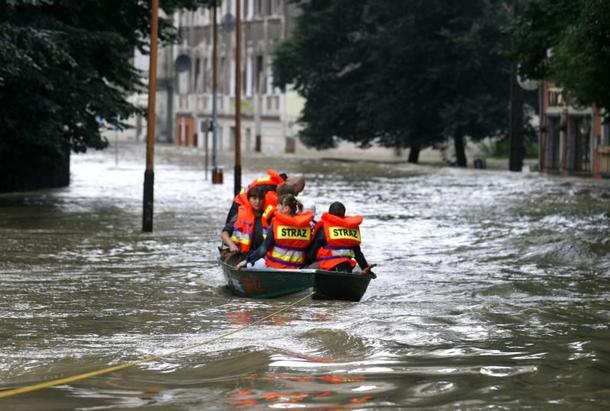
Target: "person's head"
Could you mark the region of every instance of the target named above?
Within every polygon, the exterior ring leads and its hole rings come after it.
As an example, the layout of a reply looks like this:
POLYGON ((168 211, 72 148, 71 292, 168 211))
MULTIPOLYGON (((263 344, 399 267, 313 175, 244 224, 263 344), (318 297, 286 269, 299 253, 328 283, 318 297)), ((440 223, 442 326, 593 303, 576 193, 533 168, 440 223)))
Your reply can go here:
POLYGON ((345 215, 346 209, 343 203, 337 201, 332 203, 329 208, 329 214, 340 217, 344 217, 345 215))
POLYGON ((254 211, 257 212, 262 210, 264 201, 265 193, 263 189, 259 186, 254 186, 248 190, 248 200, 254 211))
POLYGON ((280 173, 279 176, 285 181, 287 180, 288 176, 286 173, 280 173))
POLYGON ((290 194, 294 195, 296 194, 296 190, 293 184, 292 184, 285 182, 278 186, 276 191, 277 191, 278 198, 279 197, 283 195, 290 194))
POLYGON ((287 179, 285 183, 287 183, 293 186, 295 191, 294 192, 295 197, 297 195, 303 191, 305 187, 305 180, 303 176, 292 176, 287 179))
POLYGON ((298 203, 294 195, 290 194, 285 194, 280 196, 278 202, 278 210, 280 213, 293 216, 297 213, 298 203))

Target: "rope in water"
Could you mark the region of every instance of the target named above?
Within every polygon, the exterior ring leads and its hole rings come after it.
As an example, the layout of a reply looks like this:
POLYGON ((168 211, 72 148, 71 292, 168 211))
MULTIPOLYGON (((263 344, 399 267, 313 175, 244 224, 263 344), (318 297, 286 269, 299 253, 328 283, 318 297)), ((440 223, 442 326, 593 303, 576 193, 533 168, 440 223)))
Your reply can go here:
POLYGON ((53 380, 31 385, 0 391, 0 398, 6 398, 26 393, 37 391, 56 386, 62 385, 118 371, 136 366, 145 363, 159 360, 166 357, 182 352, 194 349, 239 332, 252 326, 257 325, 270 318, 295 306, 309 298, 314 293, 312 293, 258 320, 234 330, 196 344, 181 348, 165 354, 159 355, 154 355, 114 366, 53 380))

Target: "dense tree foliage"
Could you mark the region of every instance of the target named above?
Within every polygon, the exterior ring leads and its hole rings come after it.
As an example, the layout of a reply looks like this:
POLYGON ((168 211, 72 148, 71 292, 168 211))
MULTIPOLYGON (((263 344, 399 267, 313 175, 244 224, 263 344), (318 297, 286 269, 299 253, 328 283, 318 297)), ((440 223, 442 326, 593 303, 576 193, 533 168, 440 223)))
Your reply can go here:
POLYGON ((465 165, 463 137, 478 138, 496 134, 506 128, 507 112, 509 64, 506 54, 508 38, 500 29, 507 22, 508 12, 499 1, 475 0, 468 2, 453 0, 406 0, 399 2, 390 0, 322 1, 298 1, 302 10, 293 36, 278 47, 274 61, 276 84, 282 87, 291 82, 307 102, 301 119, 306 126, 300 135, 305 144, 321 148, 334 146, 339 138, 366 146, 375 141, 387 146, 420 148, 431 145, 448 137, 455 137, 459 165, 465 165))
MULTIPOLYGON (((71 149, 80 153, 88 148, 104 148, 108 143, 100 136, 98 120, 102 119, 111 125, 120 128, 123 120, 138 110, 127 101, 127 96, 142 88, 140 74, 130 63, 136 48, 145 53, 148 49, 150 26, 150 0, 1 0, 0 5, 0 121, 0 174, 15 176, 13 183, 8 183, 8 189, 19 187, 18 175, 24 171, 23 163, 35 163, 42 159, 43 168, 59 159, 68 157, 71 149)), ((206 4, 205 0, 165 0, 160 3, 167 14, 179 7, 191 8, 206 4)), ((169 20, 160 19, 159 34, 161 41, 170 41, 177 35, 169 20)))
POLYGON ((516 42, 516 53, 521 65, 521 72, 529 77, 539 79, 549 79, 567 88, 582 104, 594 104, 606 108, 610 107, 610 31, 610 3, 606 0, 528 0, 520 17, 512 29, 516 42))

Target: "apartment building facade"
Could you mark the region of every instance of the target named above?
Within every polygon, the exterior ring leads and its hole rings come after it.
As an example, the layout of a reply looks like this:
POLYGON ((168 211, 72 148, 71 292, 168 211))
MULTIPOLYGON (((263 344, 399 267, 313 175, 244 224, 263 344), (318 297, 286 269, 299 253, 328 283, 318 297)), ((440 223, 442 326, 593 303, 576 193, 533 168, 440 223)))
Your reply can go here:
MULTIPOLYGON (((274 47, 288 36, 292 28, 297 11, 296 6, 287 0, 241 0, 242 36, 242 62, 241 66, 242 90, 242 150, 270 154, 295 152, 301 145, 296 137, 298 132, 297 119, 304 103, 294 90, 283 92, 273 86, 272 60, 274 47)), ((179 11, 173 17, 173 23, 180 30, 181 43, 159 49, 157 107, 157 137, 160 141, 173 142, 180 146, 212 147, 211 135, 208 131, 212 115, 212 57, 213 37, 212 10, 202 8, 195 11, 179 11)), ((217 54, 217 104, 218 114, 217 147, 219 151, 231 150, 235 143, 234 115, 235 109, 235 26, 236 0, 225 0, 217 10, 218 37, 217 54)))
POLYGON ((603 124, 602 110, 595 107, 579 105, 566 90, 558 87, 551 83, 547 82, 542 84, 541 96, 542 114, 539 138, 539 161, 541 171, 552 174, 591 176, 601 178, 610 178, 610 129, 609 124, 603 124))

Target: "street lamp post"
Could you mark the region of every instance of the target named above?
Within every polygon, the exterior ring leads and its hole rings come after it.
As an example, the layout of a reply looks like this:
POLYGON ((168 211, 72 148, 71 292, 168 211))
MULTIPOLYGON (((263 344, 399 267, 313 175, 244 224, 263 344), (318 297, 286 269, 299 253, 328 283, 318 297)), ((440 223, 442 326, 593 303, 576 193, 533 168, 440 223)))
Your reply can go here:
POLYGON ((235 155, 234 180, 234 194, 237 195, 241 192, 241 0, 236 0, 236 37, 235 74, 236 78, 235 85, 235 155))
POLYGON ((142 230, 145 232, 153 232, 153 226, 154 181, 154 152, 155 118, 156 87, 157 73, 157 48, 158 26, 158 8, 159 0, 151 0, 151 37, 149 71, 148 104, 147 129, 146 168, 144 178, 143 209, 143 226, 142 230))
POLYGON ((213 30, 212 37, 213 41, 212 48, 212 167, 212 184, 223 184, 223 171, 218 167, 217 160, 217 131, 218 127, 217 96, 217 50, 218 36, 217 13, 217 3, 215 0, 212 4, 212 24, 213 30))

